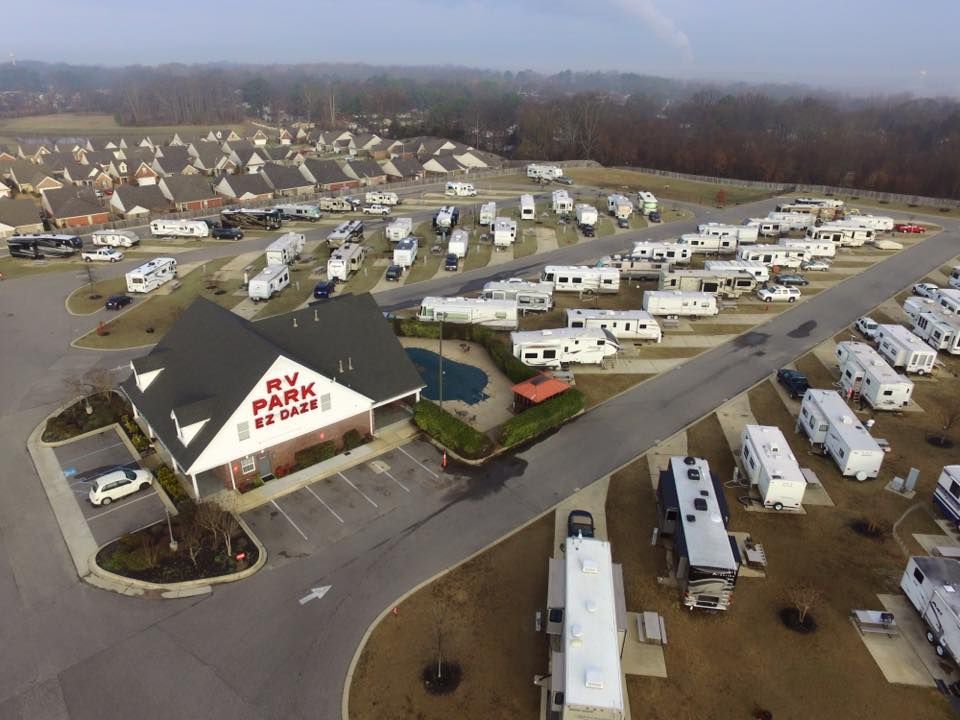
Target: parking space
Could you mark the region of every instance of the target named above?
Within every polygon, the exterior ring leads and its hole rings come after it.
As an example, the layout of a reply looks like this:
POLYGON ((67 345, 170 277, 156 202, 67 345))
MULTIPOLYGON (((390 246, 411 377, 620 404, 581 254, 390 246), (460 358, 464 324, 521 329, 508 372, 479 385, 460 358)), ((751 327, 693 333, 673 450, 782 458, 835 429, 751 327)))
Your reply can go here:
POLYGON ((164 504, 154 488, 136 492, 106 505, 94 506, 88 498, 91 480, 117 469, 137 469, 141 466, 121 439, 120 432, 116 427, 53 449, 66 479, 98 546, 164 518, 164 504))
POLYGON ((308 555, 353 533, 393 510, 419 498, 445 491, 456 481, 442 473, 440 453, 428 443, 417 441, 385 453, 370 461, 327 477, 244 514, 244 518, 267 548, 270 564, 278 565, 293 557, 308 555))

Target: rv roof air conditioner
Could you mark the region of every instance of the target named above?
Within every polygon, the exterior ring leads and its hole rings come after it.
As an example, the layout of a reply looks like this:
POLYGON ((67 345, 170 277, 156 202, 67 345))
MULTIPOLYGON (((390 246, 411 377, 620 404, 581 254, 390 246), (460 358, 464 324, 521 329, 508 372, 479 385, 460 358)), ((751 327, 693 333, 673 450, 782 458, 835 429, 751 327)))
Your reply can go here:
POLYGON ((693 468, 687 470, 687 475, 688 479, 696 481, 700 481, 701 477, 699 469, 693 468))
POLYGON ((691 523, 696 521, 696 516, 692 514, 689 514, 685 516, 687 521, 691 523))
POLYGON ((687 465, 695 465, 696 463, 696 458, 695 458, 691 456, 686 456, 684 459, 684 463, 687 465))
POLYGON ((701 498, 694 498, 694 506, 696 510, 701 511, 707 511, 707 503, 705 499, 701 498))

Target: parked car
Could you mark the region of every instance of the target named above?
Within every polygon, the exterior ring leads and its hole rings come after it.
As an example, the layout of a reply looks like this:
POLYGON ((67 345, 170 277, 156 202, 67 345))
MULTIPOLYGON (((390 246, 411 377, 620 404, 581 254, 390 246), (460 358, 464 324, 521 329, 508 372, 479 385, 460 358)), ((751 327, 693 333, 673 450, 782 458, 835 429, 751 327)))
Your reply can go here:
POLYGON ((117 295, 113 295, 108 297, 105 303, 105 309, 110 310, 119 310, 128 305, 132 302, 132 297, 124 294, 119 294, 117 295))
POLYGON ((211 228, 211 237, 218 239, 225 239, 238 240, 242 239, 244 235, 241 229, 236 227, 224 227, 220 225, 213 225, 211 228))
POLYGON ((617 223, 618 227, 622 229, 629 229, 630 225, 629 220, 625 218, 618 218, 617 223))
POLYGON ((809 284, 809 280, 802 275, 793 273, 783 273, 775 276, 774 279, 776 283, 782 285, 805 286, 809 284))
POLYGON ((784 386, 791 398, 795 399, 799 399, 803 397, 810 386, 806 375, 798 371, 786 368, 782 368, 777 371, 777 382, 784 386))
POLYGON ((806 260, 801 263, 801 269, 807 271, 829 271, 831 267, 830 263, 824 260, 817 258, 806 260))
POLYGON ((314 288, 313 295, 314 299, 325 299, 331 297, 334 293, 337 283, 335 279, 330 279, 317 282, 314 288))
POLYGON ((126 496, 148 488, 153 485, 154 477, 148 470, 122 468, 107 473, 92 480, 88 497, 91 503, 96 506, 107 505, 126 496))
POLYGON ((921 233, 925 233, 926 229, 924 226, 913 223, 901 223, 894 226, 894 231, 901 233, 910 233, 914 234, 921 233))
POLYGON ((855 329, 865 337, 871 340, 875 339, 878 329, 878 322, 868 316, 862 316, 855 322, 855 329))
POLYGON ((573 179, 568 176, 563 175, 556 178, 555 179, 556 182, 561 184, 568 185, 573 185, 574 183, 573 179))
POLYGON ((940 288, 936 284, 925 282, 921 282, 913 285, 911 289, 913 295, 928 298, 933 298, 935 294, 940 288))
POLYGON ((661 214, 657 211, 653 211, 649 213, 648 218, 649 222, 654 223, 661 223, 661 214))
POLYGON ((580 229, 584 237, 595 237, 595 228, 590 225, 581 225, 580 229))
POLYGON ((444 271, 457 271, 459 267, 459 258, 455 253, 451 253, 446 255, 444 266, 444 271))
POLYGON ((595 535, 595 527, 593 517, 588 511, 582 510, 574 510, 569 513, 567 523, 567 531, 568 537, 576 537, 579 535, 585 538, 593 538, 595 535))
POLYGON ((390 265, 387 269, 385 276, 386 281, 399 281, 402 275, 403 270, 400 265, 390 265))
POLYGON ((784 301, 792 303, 796 301, 801 295, 800 291, 795 287, 775 284, 761 287, 757 293, 759 299, 765 302, 784 301))
POLYGON ((388 206, 375 204, 373 205, 364 206, 362 211, 364 214, 379 215, 383 216, 391 214, 391 208, 388 206))

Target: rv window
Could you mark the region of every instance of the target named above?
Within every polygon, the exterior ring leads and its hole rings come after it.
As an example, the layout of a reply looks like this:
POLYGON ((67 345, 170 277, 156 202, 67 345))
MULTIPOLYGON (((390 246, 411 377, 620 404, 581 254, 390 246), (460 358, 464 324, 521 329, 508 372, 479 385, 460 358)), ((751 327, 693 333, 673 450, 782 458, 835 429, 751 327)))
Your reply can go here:
POLYGON ((320 407, 321 411, 329 411, 331 408, 331 397, 330 393, 325 393, 320 396, 320 407))
POLYGON ((751 468, 751 469, 755 469, 755 463, 753 459, 754 458, 749 458, 748 461, 751 468))
POLYGON ((602 347, 605 343, 605 341, 603 340, 598 340, 596 343, 597 346, 601 346, 602 347))
POLYGON ((576 328, 583 328, 584 326, 584 321, 581 321, 577 320, 579 321, 574 321, 571 325, 571 327, 576 328))
POLYGON ((882 393, 884 397, 885 396, 890 396, 893 394, 892 390, 887 390, 882 393))
POLYGON ((913 574, 914 578, 917 582, 922 584, 925 578, 922 572, 919 568, 915 568, 913 574))
POLYGON ((542 354, 543 359, 556 359, 556 350, 552 349, 545 349, 542 354))
POLYGON ((845 457, 845 450, 844 452, 843 448, 838 448, 838 454, 839 454, 841 458, 845 457))
POLYGON ((524 358, 527 359, 534 359, 538 358, 536 352, 528 352, 524 353, 524 358))
MULTIPOLYGON (((569 279, 566 277, 558 277, 557 280, 558 283, 564 283, 569 282, 569 279)), ((550 279, 548 275, 548 280, 550 279)))
POLYGON ((237 428, 238 440, 241 441, 249 439, 250 435, 249 422, 244 421, 237 424, 237 428))
POLYGON ((949 489, 950 494, 956 498, 960 499, 960 485, 955 481, 951 481, 949 489))
POLYGON ((822 423, 819 427, 820 432, 825 432, 829 429, 829 425, 826 423, 822 423))
POLYGON ((241 473, 246 474, 252 472, 255 468, 255 464, 253 456, 249 455, 243 457, 240 462, 241 468, 241 473))

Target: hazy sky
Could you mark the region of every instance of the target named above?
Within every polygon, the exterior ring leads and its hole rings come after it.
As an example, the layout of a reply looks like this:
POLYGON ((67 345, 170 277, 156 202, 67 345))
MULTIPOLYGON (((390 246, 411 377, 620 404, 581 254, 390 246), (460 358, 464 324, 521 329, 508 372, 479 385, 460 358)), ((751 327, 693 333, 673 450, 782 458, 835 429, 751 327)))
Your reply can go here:
POLYGON ((960 58, 956 37, 960 12, 959 0, 923 0, 906 3, 889 0, 438 0, 363 0, 354 3, 300 0, 271 3, 260 0, 166 0, 157 4, 129 0, 47 0, 39 4, 4 1, 2 15, 5 27, 35 29, 8 35, 0 56, 15 52, 16 58, 100 64, 229 61, 260 63, 337 62, 420 65, 449 64, 517 70, 621 70, 676 77, 759 82, 793 81, 863 91, 901 91, 960 95, 960 58))

